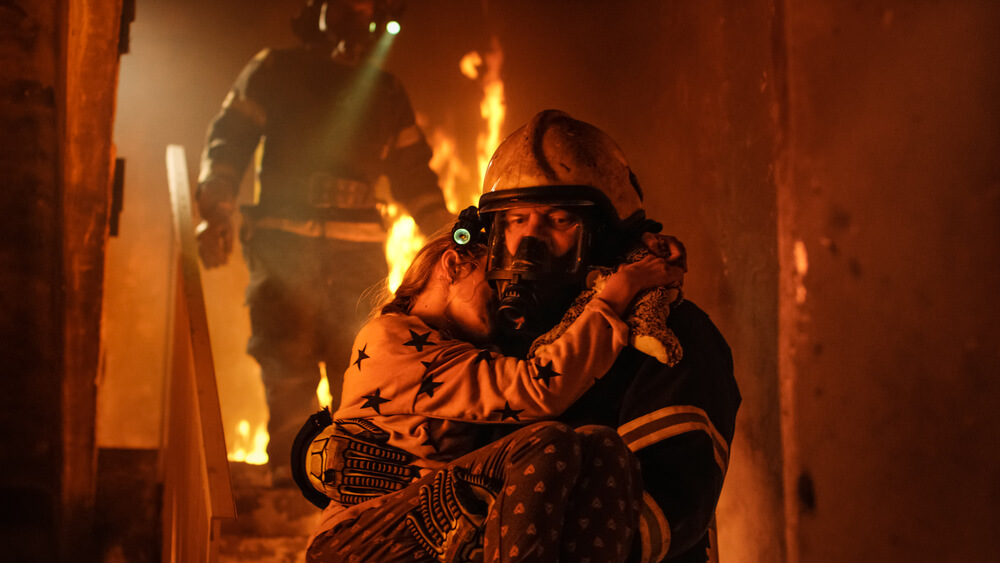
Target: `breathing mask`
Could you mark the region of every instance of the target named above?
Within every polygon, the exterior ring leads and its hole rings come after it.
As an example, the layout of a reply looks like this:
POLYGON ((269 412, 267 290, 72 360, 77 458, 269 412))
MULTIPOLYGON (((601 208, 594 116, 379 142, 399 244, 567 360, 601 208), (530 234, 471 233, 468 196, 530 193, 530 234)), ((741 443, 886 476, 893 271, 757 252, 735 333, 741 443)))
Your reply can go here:
POLYGON ((490 205, 488 197, 482 213, 489 221, 489 235, 486 276, 495 286, 500 300, 497 316, 501 327, 513 332, 541 330, 551 309, 558 311, 558 306, 573 297, 585 278, 591 229, 590 213, 592 204, 586 201, 560 201, 558 206, 540 202, 510 201, 500 205, 490 205))

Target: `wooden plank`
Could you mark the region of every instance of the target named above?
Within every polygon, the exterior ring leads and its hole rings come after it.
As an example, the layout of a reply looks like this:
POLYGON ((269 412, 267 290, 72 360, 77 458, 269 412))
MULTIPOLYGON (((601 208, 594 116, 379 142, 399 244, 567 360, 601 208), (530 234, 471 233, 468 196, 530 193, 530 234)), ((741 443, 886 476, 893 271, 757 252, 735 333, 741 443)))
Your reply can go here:
MULTIPOLYGON (((164 563, 214 563, 208 556, 211 538, 212 519, 209 515, 210 509, 209 487, 206 477, 201 424, 189 331, 188 311, 183 293, 179 292, 176 302, 175 336, 173 349, 174 368, 170 373, 171 404, 168 439, 165 458, 165 508, 170 507, 170 515, 165 514, 164 521, 171 526, 164 534, 164 563)), ((177 286, 183 283, 178 270, 177 286)))
POLYGON ((236 516, 217 386, 213 360, 192 220, 190 193, 185 152, 182 146, 170 145, 167 149, 167 163, 175 230, 181 240, 180 277, 182 281, 178 299, 182 294, 187 307, 188 327, 193 361, 198 415, 201 422, 201 438, 203 442, 205 459, 205 476, 208 487, 209 518, 235 518, 236 516))

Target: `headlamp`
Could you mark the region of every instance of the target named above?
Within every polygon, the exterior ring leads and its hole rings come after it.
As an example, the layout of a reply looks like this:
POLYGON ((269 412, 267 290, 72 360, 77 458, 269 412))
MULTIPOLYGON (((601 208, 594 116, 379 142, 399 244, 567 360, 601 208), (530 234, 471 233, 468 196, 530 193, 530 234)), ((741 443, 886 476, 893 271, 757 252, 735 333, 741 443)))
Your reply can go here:
POLYGON ((485 226, 479 214, 477 206, 469 206, 459 214, 459 217, 452 229, 452 238, 455 243, 461 246, 473 243, 486 244, 485 226))

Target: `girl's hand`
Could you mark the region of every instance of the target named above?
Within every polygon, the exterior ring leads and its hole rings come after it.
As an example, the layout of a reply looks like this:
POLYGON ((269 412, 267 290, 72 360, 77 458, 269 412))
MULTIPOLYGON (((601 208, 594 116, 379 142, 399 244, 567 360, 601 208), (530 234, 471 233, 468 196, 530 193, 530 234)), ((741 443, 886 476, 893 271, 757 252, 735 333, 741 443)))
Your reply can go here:
POLYGON ((616 272, 609 276, 604 286, 597 296, 606 302, 621 318, 630 304, 638 292, 660 286, 671 287, 680 287, 683 281, 684 273, 683 268, 657 256, 649 255, 638 261, 621 265, 616 272))

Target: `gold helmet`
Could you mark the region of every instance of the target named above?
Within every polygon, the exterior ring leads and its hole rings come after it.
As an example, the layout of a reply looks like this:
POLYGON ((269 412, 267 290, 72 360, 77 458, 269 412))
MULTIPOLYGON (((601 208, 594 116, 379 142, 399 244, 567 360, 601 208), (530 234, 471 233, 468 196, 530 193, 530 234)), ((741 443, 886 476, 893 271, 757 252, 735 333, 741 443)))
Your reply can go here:
POLYGON ((546 110, 536 115, 530 122, 507 137, 496 150, 487 168, 479 207, 481 213, 490 213, 513 203, 534 203, 595 205, 601 208, 607 221, 616 228, 626 228, 644 219, 641 190, 622 151, 611 137, 593 125, 577 120, 558 110, 546 110))

